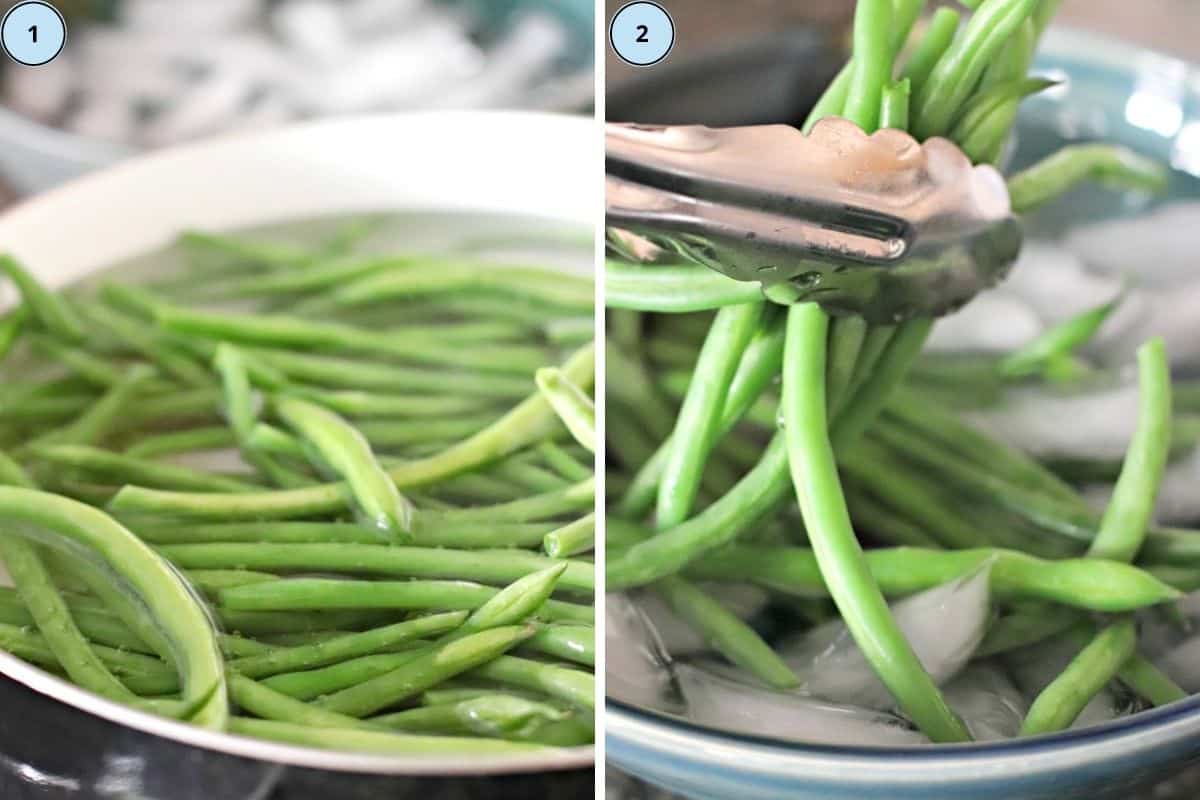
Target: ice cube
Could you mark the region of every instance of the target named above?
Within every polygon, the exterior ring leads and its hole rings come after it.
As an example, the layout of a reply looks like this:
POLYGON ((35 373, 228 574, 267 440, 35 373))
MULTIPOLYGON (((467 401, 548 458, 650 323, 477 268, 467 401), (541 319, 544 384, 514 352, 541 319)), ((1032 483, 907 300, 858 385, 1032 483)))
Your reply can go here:
POLYGON ((261 10, 261 3, 256 0, 205 0, 201 2, 180 2, 176 0, 125 0, 120 5, 120 20, 124 26, 135 32, 185 31, 192 34, 227 32, 252 23, 261 10))
POLYGON ((540 77, 548 73, 555 60, 560 57, 568 42, 568 36, 562 24, 548 14, 530 13, 521 16, 508 35, 488 51, 486 65, 479 75, 430 99, 434 108, 502 108, 516 105, 529 87, 540 77))
POLYGON ((133 107, 125 103, 98 99, 84 102, 65 120, 64 127, 68 130, 89 138, 121 143, 129 141, 132 137, 137 125, 133 107))
POLYGON ((1003 289, 998 289, 978 296, 959 311, 939 319, 932 332, 927 345, 930 350, 946 352, 985 352, 1006 353, 1026 344, 1042 332, 1044 326, 1026 301, 1003 289))
POLYGON ((23 67, 11 64, 3 71, 4 97, 5 104, 25 115, 43 122, 52 122, 62 113, 70 98, 76 78, 74 62, 67 52, 52 61, 39 67, 23 67))
POLYGON ((1028 704, 1020 692, 1001 668, 992 663, 983 662, 969 665, 944 687, 943 692, 946 701, 965 723, 973 738, 978 741, 994 741, 1017 736, 1028 709, 1028 704))
POLYGON ((238 119, 250 101, 254 88, 242 75, 225 73, 209 77, 174 101, 173 105, 148 123, 141 132, 141 140, 149 146, 161 146, 214 133, 229 126, 238 119))
POLYGON ((1138 406, 1138 390, 1136 384, 1126 384, 1061 394, 1043 387, 1025 386, 1007 391, 1002 404, 968 413, 969 420, 987 433, 1039 457, 1068 457, 1121 460, 1135 429, 1138 406))
POLYGON ((354 43, 346 27, 341 4, 324 0, 292 0, 275 6, 271 13, 270 20, 272 28, 284 46, 294 51, 302 57, 312 60, 319 64, 332 66, 347 53, 354 43))
POLYGON ((1182 284, 1194 283, 1197 279, 1195 255, 1200 249, 1200 201, 1183 201, 1169 204, 1135 218, 1106 220, 1074 229, 1065 240, 1068 247, 1082 257, 1089 267, 1111 276, 1118 277, 1135 274, 1140 285, 1173 289, 1182 284))
POLYGON ((1110 301, 1120 293, 1123 282, 1121 278, 1096 274, 1088 271, 1079 256, 1058 244, 1034 240, 1023 245, 1020 257, 1003 285, 1004 289, 1016 295, 1029 305, 1044 323, 1054 324, 1110 301))
POLYGON ((897 716, 876 710, 824 702, 793 692, 781 692, 736 681, 695 665, 683 663, 674 667, 685 702, 687 718, 699 724, 724 730, 796 742, 862 746, 891 746, 924 744, 929 740, 897 716))
MULTIPOLYGON (((985 633, 990 611, 989 565, 967 576, 901 600, 892 606, 893 617, 923 665, 938 684, 946 682, 959 672, 971 657, 985 633)), ((892 708, 896 703, 864 657, 842 621, 834 621, 821 626, 779 646, 779 653, 802 679, 804 690, 814 696, 839 703, 847 703, 879 709, 892 708)))
POLYGON ((1190 693, 1200 692, 1200 635, 1192 635, 1155 659, 1155 664, 1182 688, 1190 693))
MULTIPOLYGON (((661 638, 667 652, 674 658, 700 653, 711 649, 704 637, 679 617, 657 594, 651 590, 635 594, 635 601, 649 619, 661 638)), ((704 592, 718 601, 728 610, 744 621, 752 618, 766 606, 770 596, 765 590, 751 584, 726 584, 704 583, 699 586, 704 592)))
POLYGON ((605 600, 606 693, 613 698, 639 706, 668 710, 678 707, 672 689, 673 680, 670 665, 660 639, 651 622, 626 594, 608 593, 605 600))

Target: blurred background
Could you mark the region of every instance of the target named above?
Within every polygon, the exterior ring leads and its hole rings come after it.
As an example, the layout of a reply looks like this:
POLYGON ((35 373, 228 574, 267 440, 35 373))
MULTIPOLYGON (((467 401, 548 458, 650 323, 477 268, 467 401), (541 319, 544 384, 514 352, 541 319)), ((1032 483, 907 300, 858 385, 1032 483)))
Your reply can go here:
MULTIPOLYGON (((55 4, 68 19, 68 42, 61 55, 44 67, 24 67, 0 55, 0 205, 18 195, 44 190, 63 180, 137 152, 228 131, 275 125, 298 119, 392 110, 459 108, 540 109, 589 112, 594 98, 593 0, 58 0, 55 4)), ((0 13, 15 3, 0 1, 0 13)))

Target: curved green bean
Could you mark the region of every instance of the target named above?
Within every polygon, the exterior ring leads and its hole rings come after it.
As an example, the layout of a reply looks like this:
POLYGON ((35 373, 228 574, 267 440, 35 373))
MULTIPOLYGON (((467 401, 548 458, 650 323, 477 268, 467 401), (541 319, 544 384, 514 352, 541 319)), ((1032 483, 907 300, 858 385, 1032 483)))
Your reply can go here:
POLYGON ((1088 552, 1089 556, 1124 561, 1132 561, 1142 546, 1154 513, 1155 502, 1170 449, 1171 397, 1170 392, 1170 369, 1162 339, 1155 338, 1140 347, 1137 354, 1140 393, 1137 425, 1111 498, 1088 552))
POLYGON ((0 487, 0 518, 23 523, 44 532, 52 538, 61 537, 92 552, 132 587, 175 651, 183 680, 183 701, 199 704, 192 721, 207 727, 222 728, 229 714, 224 689, 224 669, 215 634, 205 612, 176 573, 158 556, 131 533, 102 512, 75 501, 31 489, 0 487))
POLYGON ((933 741, 964 741, 970 738, 963 724, 951 710, 897 626, 883 596, 874 581, 853 531, 839 483, 832 449, 825 427, 825 344, 829 319, 817 305, 800 303, 790 308, 783 374, 784 437, 793 482, 815 556, 835 604, 864 655, 901 706, 933 741))
POLYGON ((1088 643, 1074 658, 1060 676, 1050 683, 1033 702, 1021 727, 1020 735, 1027 736, 1063 730, 1070 726, 1085 706, 1120 670, 1134 653, 1136 645, 1136 631, 1132 620, 1124 620, 1108 626, 1094 635, 1088 643))
POLYGON ((1169 176, 1165 167, 1157 161, 1137 154, 1125 148, 1096 144, 1067 146, 1010 178, 1008 184, 1013 210, 1018 213, 1026 213, 1063 194, 1082 181, 1088 180, 1119 189, 1134 189, 1159 195, 1166 190, 1169 176))
POLYGON ((558 368, 543 368, 538 370, 535 376, 536 385, 541 393, 578 443, 591 452, 596 452, 594 406, 591 399, 558 368))
MULTIPOLYGON (((913 547, 871 549, 864 553, 865 564, 880 590, 889 597, 903 596, 933 588, 969 574, 988 564, 991 591, 998 597, 1009 599, 1043 599, 1071 607, 1109 613, 1125 612, 1172 601, 1181 595, 1178 591, 1147 572, 1124 563, 1097 558, 1050 560, 999 548, 941 550, 913 547)), ((736 545, 693 563, 687 573, 699 579, 754 582, 778 591, 805 596, 828 596, 829 591, 813 550, 795 547, 763 547, 736 545)))
POLYGON ((740 282, 698 265, 674 266, 640 266, 621 261, 607 260, 605 268, 605 302, 608 307, 665 313, 680 313, 715 309, 720 307, 762 301, 760 286, 752 282, 740 282))
POLYGON ((396 542, 410 542, 414 509, 379 463, 365 437, 355 428, 336 414, 306 401, 285 396, 273 398, 273 406, 280 417, 309 442, 318 454, 314 465, 320 467, 326 465, 345 480, 366 523, 396 542))

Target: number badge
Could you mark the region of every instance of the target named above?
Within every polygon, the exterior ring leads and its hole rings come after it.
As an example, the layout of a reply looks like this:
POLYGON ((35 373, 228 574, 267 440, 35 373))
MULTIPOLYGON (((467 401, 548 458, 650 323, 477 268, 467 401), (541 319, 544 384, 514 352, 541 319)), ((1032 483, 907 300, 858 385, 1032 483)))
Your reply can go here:
POLYGON ((37 0, 27 0, 10 8, 0 23, 0 44, 9 57, 18 63, 27 66, 39 66, 50 62, 62 51, 66 40, 66 23, 60 12, 48 3, 37 0))
POLYGON ((617 56, 632 66, 651 66, 664 60, 673 48, 675 39, 675 29, 673 20, 669 13, 659 3, 638 1, 628 3, 619 9, 612 19, 609 28, 610 45, 617 56))

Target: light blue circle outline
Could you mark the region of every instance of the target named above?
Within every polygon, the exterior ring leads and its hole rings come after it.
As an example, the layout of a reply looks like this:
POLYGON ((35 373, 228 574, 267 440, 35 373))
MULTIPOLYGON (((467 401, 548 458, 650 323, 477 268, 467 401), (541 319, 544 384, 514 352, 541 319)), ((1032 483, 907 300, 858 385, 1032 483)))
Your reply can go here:
POLYGON ((673 18, 668 10, 659 3, 652 0, 632 0, 623 5, 613 14, 608 27, 608 43, 613 52, 625 63, 635 67, 649 67, 660 63, 667 58, 672 51, 676 40, 676 30, 673 18), (653 6, 663 13, 670 25, 671 39, 662 55, 652 62, 641 63, 630 60, 623 55, 613 40, 614 27, 617 20, 624 11, 634 5, 646 5, 653 6))
POLYGON ((33 67, 42 66, 51 62, 59 56, 65 47, 68 36, 68 30, 65 18, 57 8, 44 0, 24 0, 9 8, 0 20, 0 47, 9 58, 16 63, 26 66, 33 67), (14 12, 28 6, 39 6, 52 12, 58 19, 62 32, 61 42, 57 50, 45 60, 38 62, 29 62, 23 61, 16 57, 5 43, 2 34, 5 24, 14 12))

